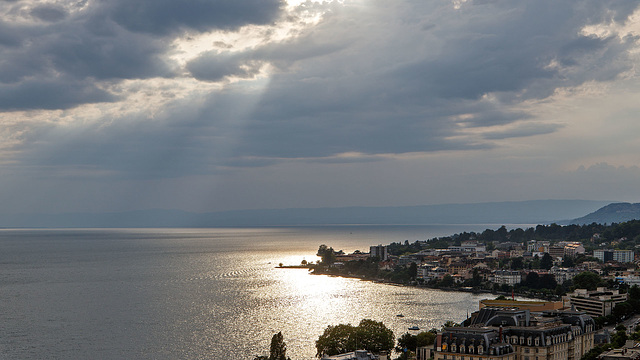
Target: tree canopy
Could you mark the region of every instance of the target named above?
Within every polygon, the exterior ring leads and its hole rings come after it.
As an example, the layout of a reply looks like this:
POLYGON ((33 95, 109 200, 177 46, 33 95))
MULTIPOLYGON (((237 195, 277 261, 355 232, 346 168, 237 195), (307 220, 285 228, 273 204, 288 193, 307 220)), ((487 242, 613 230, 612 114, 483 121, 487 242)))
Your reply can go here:
POLYGON ((577 275, 573 278, 574 287, 578 288, 590 290, 594 290, 601 285, 603 281, 601 277, 597 274, 589 271, 585 271, 577 275))
POLYGON ((277 332, 279 333, 273 335, 270 346, 270 356, 258 356, 253 359, 255 360, 291 360, 286 355, 286 344, 283 337, 282 332, 277 332))
POLYGON ((335 355, 362 349, 375 353, 386 351, 390 352, 393 348, 395 343, 395 339, 392 331, 386 327, 383 323, 368 319, 364 319, 355 327, 349 324, 329 325, 321 336, 316 340, 317 357, 321 357, 325 355, 335 355))

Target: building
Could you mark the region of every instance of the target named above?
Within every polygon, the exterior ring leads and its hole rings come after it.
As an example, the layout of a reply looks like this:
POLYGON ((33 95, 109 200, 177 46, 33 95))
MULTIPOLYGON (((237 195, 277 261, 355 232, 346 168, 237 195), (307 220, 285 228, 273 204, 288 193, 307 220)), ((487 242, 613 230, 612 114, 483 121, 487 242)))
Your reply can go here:
POLYGON ((580 271, 574 268, 560 268, 556 266, 553 266, 549 271, 548 273, 554 275, 555 278, 558 284, 563 284, 565 281, 570 280, 574 277, 580 273, 580 271))
POLYGON ((634 261, 634 252, 631 250, 620 250, 600 249, 596 249, 593 253, 594 257, 602 262, 615 261, 622 263, 630 263, 634 261))
POLYGON ((640 349, 639 344, 632 340, 627 340, 627 342, 622 348, 618 349, 613 349, 609 351, 604 352, 598 356, 598 360, 640 360, 640 349))
POLYGON ((593 251, 593 256, 603 263, 605 262, 612 261, 613 259, 613 251, 611 250, 601 249, 597 249, 593 251))
POLYGON ((512 285, 519 284, 522 280, 522 276, 520 271, 508 270, 495 270, 491 275, 489 279, 492 283, 512 285))
POLYGON ((538 312, 556 310, 561 310, 564 306, 562 301, 531 301, 511 300, 507 299, 503 300, 498 300, 484 299, 479 301, 479 309, 487 307, 493 307, 510 308, 522 310, 528 310, 531 312, 538 312))
POLYGON ((569 243, 564 246, 564 255, 570 257, 574 257, 579 254, 583 254, 585 253, 585 249, 583 245, 581 243, 577 242, 571 242, 573 243, 569 243))
POLYGON ((387 247, 382 245, 377 245, 379 246, 370 246, 370 257, 378 257, 381 261, 385 261, 387 260, 389 256, 388 254, 387 247))
POLYGON ((433 357, 433 353, 434 351, 433 346, 426 346, 422 347, 418 347, 416 350, 416 360, 427 360, 432 358, 433 357))
POLYGON ((613 260, 618 262, 621 263, 630 263, 634 262, 634 252, 631 250, 614 250, 613 253, 613 260))
POLYGON ((549 251, 550 242, 548 241, 542 241, 532 240, 527 243, 527 250, 528 252, 537 253, 544 253, 549 251))
POLYGON ((437 335, 434 347, 434 360, 578 360, 594 346, 595 323, 592 318, 583 312, 569 311, 548 311, 532 313, 528 310, 520 310, 507 308, 485 307, 476 312, 459 327, 447 328, 437 335))
POLYGON ((550 246, 548 250, 548 253, 555 259, 559 258, 563 258, 565 254, 565 246, 559 246, 555 245, 557 246, 550 246))
POLYGON ((577 310, 584 311, 589 315, 595 317, 611 315, 613 309, 617 304, 627 300, 627 294, 620 294, 618 290, 611 290, 601 287, 594 291, 589 291, 585 289, 577 289, 572 293, 567 295, 570 306, 575 307, 577 310))
POLYGON ((382 360, 381 358, 368 352, 365 350, 355 350, 357 351, 337 355, 329 356, 325 356, 320 359, 322 360, 382 360))

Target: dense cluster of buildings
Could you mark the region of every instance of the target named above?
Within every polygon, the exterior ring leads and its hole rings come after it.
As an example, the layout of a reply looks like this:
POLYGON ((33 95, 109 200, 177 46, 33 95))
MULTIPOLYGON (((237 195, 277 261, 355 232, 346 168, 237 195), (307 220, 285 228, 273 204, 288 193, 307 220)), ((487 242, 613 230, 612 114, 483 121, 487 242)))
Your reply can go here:
MULTIPOLYGON (((413 263, 418 264, 417 279, 422 282, 441 280, 448 275, 452 276, 455 282, 461 283, 478 273, 484 280, 495 284, 512 286, 523 282, 529 273, 534 272, 539 276, 552 275, 558 285, 585 271, 590 271, 601 274, 604 267, 615 267, 617 275, 614 280, 631 284, 640 284, 640 276, 636 275, 633 264, 636 260, 634 250, 618 250, 596 249, 592 254, 598 261, 584 261, 574 267, 562 267, 563 259, 575 257, 586 252, 584 246, 579 242, 555 242, 531 240, 525 243, 506 242, 495 244, 495 249, 488 250, 486 245, 475 241, 469 241, 439 249, 426 249, 417 253, 399 256, 391 256, 384 245, 371 246, 368 256, 380 258, 383 269, 388 269, 413 263), (497 265, 513 258, 520 258, 524 261, 543 258, 548 253, 554 263, 550 269, 531 269, 511 270, 497 265)), ((349 256, 356 255, 362 257, 368 254, 359 254, 345 255, 343 260, 350 260, 349 256)))
MULTIPOLYGON (((437 335, 434 346, 418 347, 415 360, 578 360, 599 342, 594 318, 611 314, 616 305, 627 300, 627 294, 604 288, 593 290, 577 289, 563 297, 562 301, 518 301, 510 299, 481 300, 479 309, 459 326, 443 328, 437 335)), ((632 285, 640 283, 640 276, 635 273, 635 253, 631 250, 596 249, 591 255, 598 261, 584 261, 573 267, 561 267, 563 259, 575 257, 586 252, 584 246, 578 242, 555 242, 533 240, 526 243, 499 243, 491 251, 483 244, 473 241, 469 241, 442 249, 427 249, 414 254, 399 256, 390 255, 386 246, 370 246, 370 254, 363 253, 344 255, 343 261, 363 258, 367 256, 379 258, 382 267, 391 268, 413 263, 417 264, 417 278, 423 281, 441 280, 448 275, 456 281, 461 282, 480 275, 483 280, 499 285, 513 286, 522 283, 531 272, 553 277, 559 285, 586 270, 601 274, 605 267, 616 268, 614 280, 632 285), (506 264, 502 260, 514 258, 531 259, 551 256, 552 266, 549 270, 533 269, 512 270, 498 267, 496 263, 506 264)), ((625 347, 606 352, 599 356, 599 360, 640 360, 640 345, 630 340, 625 347)), ((351 353, 322 358, 328 360, 387 359, 361 350, 351 353)))

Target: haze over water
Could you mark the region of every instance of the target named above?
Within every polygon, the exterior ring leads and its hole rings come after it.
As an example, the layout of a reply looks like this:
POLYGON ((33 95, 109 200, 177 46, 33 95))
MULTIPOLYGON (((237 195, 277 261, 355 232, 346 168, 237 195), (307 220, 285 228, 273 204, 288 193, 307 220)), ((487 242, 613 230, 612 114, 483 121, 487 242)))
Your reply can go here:
POLYGON ((288 355, 294 360, 315 358, 314 343, 326 326, 347 323, 357 324, 363 317, 383 321, 398 337, 414 324, 425 330, 440 326, 447 320, 460 321, 477 308, 478 300, 486 296, 386 285, 352 279, 309 275, 305 269, 275 269, 278 263, 299 264, 302 260, 315 261, 318 245, 323 244, 350 252, 357 249, 368 251, 368 246, 407 240, 411 242, 463 231, 480 231, 492 225, 457 225, 453 226, 362 226, 220 229, 122 229, 60 230, 0 230, 0 358, 13 359, 179 359, 249 359, 267 353, 271 336, 281 330, 288 346, 288 355))

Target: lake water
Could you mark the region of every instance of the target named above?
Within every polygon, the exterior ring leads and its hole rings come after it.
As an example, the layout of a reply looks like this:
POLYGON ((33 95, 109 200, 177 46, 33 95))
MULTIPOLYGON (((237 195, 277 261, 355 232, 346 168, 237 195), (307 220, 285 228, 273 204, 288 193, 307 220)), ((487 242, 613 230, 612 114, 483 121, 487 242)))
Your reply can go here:
POLYGON ((447 320, 459 322, 478 307, 478 301, 485 296, 380 284, 361 280, 312 275, 301 269, 275 269, 277 263, 298 264, 303 260, 315 261, 318 245, 323 244, 350 252, 357 249, 368 251, 369 246, 407 240, 411 242, 465 231, 479 231, 492 226, 480 225, 432 226, 345 226, 225 229, 104 229, 0 230, 0 359, 250 359, 267 353, 272 334, 282 330, 291 360, 314 359, 315 341, 328 325, 343 323, 357 324, 364 317, 384 322, 398 337, 414 324, 424 329, 439 327, 447 320))

